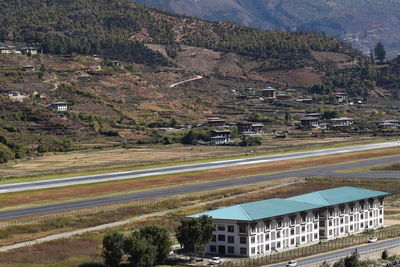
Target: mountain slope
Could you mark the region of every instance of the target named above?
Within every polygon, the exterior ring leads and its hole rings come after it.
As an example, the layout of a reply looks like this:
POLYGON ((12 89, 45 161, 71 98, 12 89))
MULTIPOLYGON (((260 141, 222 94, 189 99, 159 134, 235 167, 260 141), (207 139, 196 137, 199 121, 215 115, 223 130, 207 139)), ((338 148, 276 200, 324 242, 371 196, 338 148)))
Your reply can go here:
POLYGON ((232 21, 254 27, 265 29, 283 29, 288 31, 301 30, 315 30, 319 32, 324 32, 328 35, 341 37, 366 53, 379 41, 385 42, 388 52, 388 56, 394 57, 400 54, 400 16, 400 2, 395 1, 351 0, 347 1, 339 0, 240 0, 183 0, 132 0, 136 2, 166 9, 178 13, 214 21, 232 21))

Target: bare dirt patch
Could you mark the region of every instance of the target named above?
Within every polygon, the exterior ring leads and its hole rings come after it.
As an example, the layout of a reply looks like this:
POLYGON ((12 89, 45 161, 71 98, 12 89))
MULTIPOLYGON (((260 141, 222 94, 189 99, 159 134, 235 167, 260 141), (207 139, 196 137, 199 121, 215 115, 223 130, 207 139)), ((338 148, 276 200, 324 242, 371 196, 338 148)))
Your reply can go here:
POLYGON ((310 87, 317 84, 321 84, 321 79, 325 74, 312 68, 303 68, 301 69, 286 70, 278 71, 274 71, 258 74, 253 73, 247 75, 251 78, 255 80, 262 80, 268 82, 279 84, 291 87, 310 87))

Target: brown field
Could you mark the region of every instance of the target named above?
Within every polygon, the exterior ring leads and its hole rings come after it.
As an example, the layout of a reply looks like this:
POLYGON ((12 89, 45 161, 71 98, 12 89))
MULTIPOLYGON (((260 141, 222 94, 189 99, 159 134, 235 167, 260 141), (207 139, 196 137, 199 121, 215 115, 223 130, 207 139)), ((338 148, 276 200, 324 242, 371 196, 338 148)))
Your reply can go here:
POLYGON ((63 188, 59 188, 35 191, 29 193, 21 192, 0 195, 0 208, 8 208, 19 205, 34 205, 58 201, 66 201, 69 199, 97 197, 101 195, 108 194, 128 192, 139 189, 143 190, 157 187, 179 185, 187 183, 199 182, 218 178, 222 178, 226 179, 231 178, 265 173, 278 171, 291 170, 301 168, 358 160, 375 157, 394 155, 399 153, 397 148, 389 149, 331 156, 320 158, 310 158, 293 160, 281 162, 273 162, 266 164, 244 165, 245 166, 225 168, 198 172, 171 175, 151 178, 147 178, 103 183, 96 185, 90 184, 63 188))
POLYGON ((366 137, 338 137, 336 138, 292 138, 276 140, 277 139, 266 138, 264 145, 258 147, 208 146, 194 146, 176 145, 143 147, 131 149, 114 149, 106 150, 48 154, 43 157, 39 157, 28 160, 23 160, 12 165, 0 167, 0 177, 11 176, 20 176, 53 172, 71 172, 84 169, 102 168, 124 166, 134 166, 148 164, 155 164, 163 162, 203 159, 209 157, 220 157, 234 155, 265 152, 275 150, 300 147, 308 145, 316 145, 333 144, 345 142, 357 142, 373 139, 366 137))

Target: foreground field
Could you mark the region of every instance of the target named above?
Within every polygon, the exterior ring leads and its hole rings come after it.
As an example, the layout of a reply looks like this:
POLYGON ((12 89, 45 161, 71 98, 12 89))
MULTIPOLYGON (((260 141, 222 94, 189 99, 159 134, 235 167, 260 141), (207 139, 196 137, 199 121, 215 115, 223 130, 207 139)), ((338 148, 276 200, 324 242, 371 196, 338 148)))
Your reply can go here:
MULTIPOLYGON (((232 199, 229 194, 223 192, 217 193, 209 192, 210 196, 205 195, 196 197, 193 196, 191 200, 186 200, 169 202, 169 205, 150 205, 139 210, 122 208, 120 211, 107 212, 103 213, 100 217, 111 217, 117 219, 134 214, 152 212, 155 210, 170 209, 178 206, 199 203, 195 208, 189 208, 178 211, 172 212, 164 216, 154 217, 144 220, 135 222, 124 226, 118 227, 119 230, 128 231, 136 229, 145 224, 156 224, 165 226, 173 233, 177 225, 180 218, 187 215, 229 205, 277 197, 288 197, 309 192, 341 186, 347 185, 378 190, 388 190, 392 193, 396 194, 400 192, 400 181, 394 180, 332 179, 328 180, 324 178, 313 178, 304 180, 297 183, 277 188, 273 184, 269 183, 261 185, 257 188, 243 188, 238 191, 232 190, 232 194, 239 194, 232 199), (213 199, 218 201, 204 205, 205 202, 213 199)), ((0 254, 0 266, 76 266, 84 262, 91 262, 100 260, 101 250, 101 241, 104 231, 98 231, 73 238, 50 242, 30 247, 20 249, 0 254)), ((87 227, 88 222, 92 216, 80 216, 81 225, 67 224, 73 220, 77 221, 77 219, 65 217, 63 219, 66 226, 57 228, 58 231, 69 231, 75 227, 87 227), (83 224, 86 220, 86 226, 83 224)), ((33 225, 24 227, 32 233, 19 234, 13 235, 14 240, 26 239, 29 235, 31 239, 40 236, 40 224, 31 224, 33 225)), ((393 214, 393 208, 397 207, 398 203, 399 195, 395 195, 386 201, 385 208, 393 214)), ((391 224, 400 224, 400 218, 396 218, 391 215, 385 214, 386 219, 390 218, 391 224)), ((1 231, 4 235, 5 232, 15 232, 17 228, 9 228, 1 231)), ((4 237, 1 241, 3 245, 8 243, 4 237)), ((46 223, 55 225, 55 221, 46 223)), ((93 216, 99 218, 100 215, 93 216)))

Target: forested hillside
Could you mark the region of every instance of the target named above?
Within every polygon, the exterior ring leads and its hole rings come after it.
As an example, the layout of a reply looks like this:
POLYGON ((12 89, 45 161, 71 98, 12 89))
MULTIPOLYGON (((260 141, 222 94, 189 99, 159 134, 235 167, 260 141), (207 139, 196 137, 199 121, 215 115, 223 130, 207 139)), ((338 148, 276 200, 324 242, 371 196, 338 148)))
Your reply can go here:
POLYGON ((92 54, 100 54, 115 58, 131 59, 138 63, 157 64, 168 64, 160 55, 144 47, 142 41, 146 42, 166 44, 184 44, 204 47, 224 51, 234 52, 263 59, 278 59, 272 64, 276 67, 294 67, 304 64, 311 59, 310 50, 355 53, 348 46, 336 39, 309 32, 288 33, 281 31, 261 31, 229 23, 212 23, 166 13, 142 7, 124 0, 109 1, 105 0, 83 1, 43 1, 37 0, 5 1, 0 1, 2 8, 0 16, 0 40, 27 42, 39 46, 44 53, 59 54, 69 53, 92 54))
MULTIPOLYGON (((221 116, 231 123, 246 120, 261 122, 278 131, 295 128, 299 118, 307 112, 318 112, 335 110, 334 114, 369 119, 370 109, 382 110, 380 102, 399 97, 400 80, 399 59, 388 62, 376 62, 336 38, 309 32, 264 31, 226 22, 209 22, 131 3, 127 0, 57 1, 22 0, 8 1, 0 0, 0 46, 34 46, 43 52, 36 55, 16 53, 0 54, 0 163, 49 152, 61 152, 80 149, 160 143, 167 144, 183 142, 190 126, 204 123, 208 117, 221 116), (374 99, 370 105, 351 108, 337 101, 333 93, 346 91, 351 99, 374 99), (292 101, 283 103, 267 101, 262 97, 262 89, 268 86, 276 88, 280 94, 288 94, 292 101), (50 109, 49 105, 62 101, 69 104, 69 110, 60 112, 50 109)), ((399 105, 383 106, 385 117, 392 118, 399 105)))
POLYGON ((265 29, 281 29, 286 31, 309 30, 326 33, 327 35, 340 37, 366 53, 379 41, 383 41, 388 50, 388 56, 392 58, 400 53, 399 22, 400 5, 399 1, 349 0, 258 0, 253 1, 231 0, 184 0, 131 0, 135 2, 166 9, 177 13, 214 21, 232 21, 253 27, 265 29))

